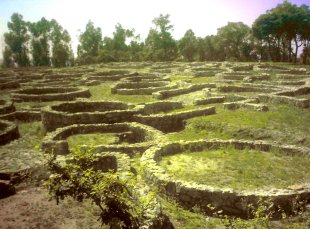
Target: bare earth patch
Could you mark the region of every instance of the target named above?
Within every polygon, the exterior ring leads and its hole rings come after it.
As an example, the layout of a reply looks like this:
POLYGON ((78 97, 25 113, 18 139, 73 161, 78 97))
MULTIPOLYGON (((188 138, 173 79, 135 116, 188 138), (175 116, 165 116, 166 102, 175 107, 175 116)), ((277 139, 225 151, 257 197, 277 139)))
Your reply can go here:
POLYGON ((23 184, 17 187, 17 194, 0 200, 0 228, 2 229, 34 228, 55 229, 86 228, 99 228, 101 223, 95 220, 98 219, 97 208, 87 201, 82 203, 77 202, 71 199, 67 199, 57 205, 55 200, 49 201, 49 196, 47 190, 43 187, 29 187, 29 185, 23 184))

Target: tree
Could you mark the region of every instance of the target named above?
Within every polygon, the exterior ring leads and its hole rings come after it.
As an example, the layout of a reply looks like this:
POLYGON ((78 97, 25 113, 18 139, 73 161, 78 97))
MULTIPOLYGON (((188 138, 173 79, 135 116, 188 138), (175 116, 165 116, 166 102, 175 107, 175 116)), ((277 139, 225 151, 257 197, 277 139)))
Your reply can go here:
POLYGON ((286 60, 291 61, 293 55, 295 63, 298 58, 298 52, 299 48, 307 42, 307 31, 309 31, 310 19, 310 11, 308 6, 302 5, 299 7, 286 1, 282 2, 284 3, 278 5, 274 8, 266 12, 266 14, 261 15, 257 18, 252 27, 253 33, 256 38, 263 41, 268 47, 268 53, 270 57, 274 60, 279 61, 284 61, 286 60))
POLYGON ((180 40, 178 43, 178 47, 181 54, 187 61, 193 61, 196 54, 198 45, 197 43, 197 39, 194 33, 190 28, 189 30, 187 30, 183 37, 180 40))
POLYGON ((17 13, 13 13, 11 17, 11 22, 8 22, 8 26, 9 32, 5 33, 4 35, 7 48, 5 51, 6 58, 12 59, 18 66, 28 66, 29 64, 29 56, 28 58, 29 52, 27 46, 27 41, 28 43, 30 37, 29 36, 27 27, 27 23, 23 20, 23 16, 17 13), (7 57, 10 53, 11 57, 7 57))
POLYGON ((31 32, 32 36, 31 46, 32 48, 32 59, 33 65, 38 66, 49 66, 50 64, 50 56, 49 35, 51 28, 51 23, 43 17, 40 21, 33 23, 28 23, 29 31, 31 32))
POLYGON ((52 52, 52 62, 53 66, 58 67, 63 67, 68 66, 73 64, 73 53, 71 47, 71 43, 70 45, 71 39, 69 33, 60 26, 57 21, 53 19, 52 21, 51 19, 51 32, 52 52))
POLYGON ((157 61, 171 61, 177 58, 177 48, 176 41, 172 37, 170 31, 174 28, 170 23, 169 14, 165 15, 160 14, 160 16, 154 19, 153 24, 155 25, 155 29, 151 28, 149 32, 148 36, 145 42, 145 53, 146 59, 157 61))
POLYGON ((226 26, 219 28, 217 33, 217 37, 220 48, 221 48, 225 55, 225 59, 229 60, 246 60, 246 57, 249 56, 248 49, 244 48, 249 44, 248 37, 248 36, 251 32, 250 27, 241 22, 229 22, 226 26))
POLYGON ((134 39, 135 38, 134 33, 134 29, 124 29, 122 25, 118 23, 115 27, 115 31, 113 33, 113 37, 111 38, 105 37, 104 40, 104 48, 108 51, 115 61, 128 61, 130 58, 129 46, 127 44, 128 40, 132 38, 134 39))
POLYGON ((102 32, 100 27, 95 28, 93 21, 89 21, 86 26, 85 31, 79 35, 79 40, 80 44, 78 46, 77 51, 78 57, 82 57, 83 55, 96 56, 99 54, 99 50, 102 46, 102 32))

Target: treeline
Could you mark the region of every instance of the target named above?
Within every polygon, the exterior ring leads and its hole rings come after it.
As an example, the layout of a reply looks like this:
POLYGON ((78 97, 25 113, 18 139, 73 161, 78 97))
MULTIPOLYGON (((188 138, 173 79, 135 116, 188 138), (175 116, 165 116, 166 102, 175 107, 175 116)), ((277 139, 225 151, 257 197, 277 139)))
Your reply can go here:
POLYGON ((180 40, 173 39, 172 34, 173 26, 169 19, 169 15, 161 15, 153 20, 153 26, 149 31, 147 38, 143 42, 139 35, 135 34, 135 30, 123 28, 122 24, 117 24, 112 37, 103 37, 101 28, 95 26, 93 22, 89 21, 86 26, 85 31, 79 35, 79 44, 77 48, 77 56, 74 60, 69 33, 54 20, 49 21, 44 18, 34 23, 24 21, 22 15, 15 13, 11 16, 11 20, 8 24, 9 32, 5 33, 4 65, 8 67, 16 65, 21 66, 51 66, 59 67, 77 64, 85 64, 118 61, 238 61, 254 61, 258 59, 269 61, 276 61, 297 62, 299 53, 304 64, 310 63, 310 13, 309 6, 305 5, 297 6, 287 1, 259 16, 253 24, 252 28, 241 22, 229 22, 226 26, 219 28, 217 34, 198 38, 190 28, 180 40))

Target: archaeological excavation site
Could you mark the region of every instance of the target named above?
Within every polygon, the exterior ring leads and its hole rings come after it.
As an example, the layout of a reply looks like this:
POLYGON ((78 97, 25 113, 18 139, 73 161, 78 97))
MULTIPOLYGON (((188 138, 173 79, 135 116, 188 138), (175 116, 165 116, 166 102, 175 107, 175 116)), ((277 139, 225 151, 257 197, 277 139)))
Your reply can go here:
POLYGON ((72 0, 0 0, 0 229, 279 229, 310 229, 310 0, 222 0, 218 1, 194 0, 136 0, 92 1, 72 0))
POLYGON ((138 205, 141 211, 137 213, 154 228, 171 228, 186 225, 205 225, 201 228, 222 228, 230 222, 248 225, 254 225, 267 219, 272 228, 288 228, 293 225, 305 225, 309 222, 310 180, 309 166, 310 160, 310 68, 284 64, 215 62, 169 63, 146 63, 115 63, 56 69, 44 68, 26 68, 21 71, 11 69, 1 70, 0 137, 0 183, 1 209, 7 209, 0 218, 8 220, 20 207, 21 215, 17 221, 27 220, 27 214, 33 214, 41 220, 38 224, 50 228, 59 217, 62 225, 70 225, 70 218, 80 225, 95 228, 100 225, 96 220, 104 215, 97 207, 111 204, 105 195, 119 195, 114 204, 119 204, 124 218, 129 217, 124 213, 131 210, 131 204, 138 205), (36 208, 42 208, 46 213, 41 215, 36 208), (61 79, 69 80, 66 87, 61 79), (26 202, 22 201, 23 196, 30 199, 26 202), (104 199, 99 205, 98 198, 104 199), (129 189, 125 194, 123 188, 129 189))

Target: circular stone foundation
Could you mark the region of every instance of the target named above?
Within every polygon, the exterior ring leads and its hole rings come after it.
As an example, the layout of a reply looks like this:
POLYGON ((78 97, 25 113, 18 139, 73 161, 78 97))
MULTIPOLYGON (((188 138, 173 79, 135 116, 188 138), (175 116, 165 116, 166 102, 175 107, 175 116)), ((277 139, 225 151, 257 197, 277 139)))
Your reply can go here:
POLYGON ((137 82, 121 82, 117 84, 113 87, 111 89, 111 93, 115 94, 130 95, 134 95, 145 94, 150 95, 154 92, 162 90, 170 89, 171 87, 175 89, 176 85, 169 85, 169 81, 139 81, 137 82))
MULTIPOLYGON (((92 167, 94 171, 96 171, 100 170, 103 172, 107 172, 112 170, 114 172, 120 172, 118 173, 126 172, 130 171, 131 165, 130 161, 131 161, 128 155, 118 152, 101 152, 93 155, 94 159, 93 164, 89 166, 92 167)), ((55 166, 54 169, 62 171, 65 168, 66 164, 71 163, 73 159, 73 155, 69 154, 70 155, 60 155, 56 156, 54 163, 55 166)))
POLYGON ((130 106, 129 104, 119 102, 99 101, 76 101, 74 102, 69 102, 63 103, 56 105, 48 106, 42 109, 42 119, 44 126, 47 131, 52 131, 57 128, 71 125, 76 124, 80 124, 113 123, 119 123, 133 120, 132 119, 132 116, 138 112, 134 110, 129 110, 130 106))
POLYGON ((57 155, 66 155, 70 153, 68 138, 71 136, 80 134, 105 133, 115 133, 119 135, 119 139, 117 144, 106 145, 98 143, 98 145, 94 146, 87 145, 87 142, 84 143, 83 147, 91 149, 92 152, 104 152, 108 151, 119 152, 123 152, 131 156, 135 152, 143 152, 151 146, 158 144, 159 141, 164 141, 164 136, 160 131, 156 130, 151 127, 136 123, 126 123, 104 124, 87 124, 73 125, 62 128, 58 128, 57 130, 46 135, 42 143, 42 149, 46 152, 52 152, 57 155))
POLYGON ((18 90, 13 93, 12 94, 12 100, 18 102, 38 101, 42 102, 49 101, 64 101, 73 100, 79 97, 89 98, 91 95, 88 89, 79 88, 75 87, 43 87, 41 88, 30 88, 18 90))
MULTIPOLYGON (((141 159, 142 165, 145 169, 144 174, 146 180, 150 181, 159 186, 162 191, 169 195, 174 197, 184 206, 191 209, 196 205, 200 207, 207 213, 211 213, 210 205, 215 208, 215 211, 223 211, 224 214, 245 217, 251 217, 251 213, 250 205, 256 207, 260 199, 269 200, 274 204, 271 210, 276 211, 280 209, 289 214, 292 214, 293 205, 294 200, 298 199, 306 204, 310 201, 310 188, 308 183, 300 185, 293 185, 289 188, 276 188, 248 190, 239 190, 227 187, 221 188, 217 185, 207 184, 203 184, 193 181, 187 181, 170 176, 160 164, 162 157, 180 154, 183 152, 190 152, 215 151, 225 147, 230 147, 237 150, 243 150, 245 149, 266 152, 270 151, 285 155, 305 156, 310 157, 310 149, 306 148, 291 146, 281 146, 265 142, 244 141, 230 140, 216 140, 202 141, 171 143, 157 147, 153 147, 147 150, 143 155, 141 159)), ((199 162, 187 161, 187 163, 194 164, 199 167, 199 162)), ((172 162, 169 166, 173 166, 172 162)), ((212 172, 208 175, 212 176, 212 172)), ((214 167, 218 166, 215 163, 214 167)))
POLYGON ((14 104, 8 101, 2 100, 0 100, 0 115, 11 113, 15 111, 16 110, 14 104))
POLYGON ((15 123, 3 120, 0 120, 0 145, 2 145, 6 144, 11 141, 16 139, 19 138, 20 135, 19 134, 18 128, 15 124, 15 123))

